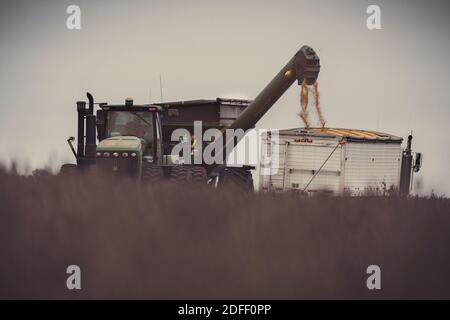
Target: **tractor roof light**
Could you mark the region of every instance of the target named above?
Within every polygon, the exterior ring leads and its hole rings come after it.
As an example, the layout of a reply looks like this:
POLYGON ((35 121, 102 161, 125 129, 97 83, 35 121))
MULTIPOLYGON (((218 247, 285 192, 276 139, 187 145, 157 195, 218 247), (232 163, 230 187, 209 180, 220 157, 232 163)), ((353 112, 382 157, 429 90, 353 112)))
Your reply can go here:
POLYGON ((114 157, 118 157, 119 155, 119 153, 115 152, 113 154, 114 157))

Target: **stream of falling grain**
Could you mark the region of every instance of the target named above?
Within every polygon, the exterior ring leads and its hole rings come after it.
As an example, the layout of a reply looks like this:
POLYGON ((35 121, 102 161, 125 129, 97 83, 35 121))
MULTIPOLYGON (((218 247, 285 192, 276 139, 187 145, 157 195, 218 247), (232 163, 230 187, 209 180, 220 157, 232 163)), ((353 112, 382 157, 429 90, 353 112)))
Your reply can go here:
MULTIPOLYGON (((305 80, 304 79, 301 85, 300 100, 301 110, 299 114, 300 117, 304 123, 305 127, 309 129, 311 122, 310 124, 308 109, 309 95, 309 91, 305 80)), ((314 99, 315 108, 321 127, 324 128, 326 124, 326 121, 323 115, 320 105, 320 94, 318 88, 318 82, 316 81, 313 86, 312 92, 314 99)))
POLYGON ((324 119, 320 105, 320 94, 318 88, 318 82, 316 81, 313 86, 313 90, 312 90, 314 98, 315 98, 315 106, 318 117, 322 128, 324 128, 326 124, 326 120, 324 119))
POLYGON ((301 85, 300 102, 301 106, 301 110, 299 115, 301 119, 302 119, 304 123, 306 128, 310 127, 308 116, 307 106, 308 108, 308 89, 306 84, 306 80, 303 80, 303 81, 301 85))

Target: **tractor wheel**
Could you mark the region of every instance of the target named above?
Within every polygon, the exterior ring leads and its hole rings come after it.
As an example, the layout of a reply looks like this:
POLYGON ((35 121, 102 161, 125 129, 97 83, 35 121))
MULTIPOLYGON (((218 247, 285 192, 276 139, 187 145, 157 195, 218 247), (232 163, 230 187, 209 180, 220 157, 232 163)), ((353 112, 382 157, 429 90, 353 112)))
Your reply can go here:
POLYGON ((179 165, 177 166, 172 167, 170 174, 170 179, 175 182, 180 183, 184 183, 189 182, 191 181, 191 177, 190 166, 179 165))
POLYGON ((206 185, 207 181, 207 173, 205 168, 198 166, 193 166, 189 169, 191 169, 191 178, 193 183, 204 184, 206 185))
POLYGON ((142 167, 142 181, 146 183, 154 183, 158 182, 162 180, 164 175, 161 167, 156 165, 146 165, 142 167))
POLYGON ((195 166, 181 165, 179 166, 174 166, 171 171, 170 178, 175 182, 180 183, 184 183, 207 184, 207 176, 206 169, 199 166, 195 166))
POLYGON ((218 187, 221 188, 225 187, 226 188, 234 189, 242 191, 254 191, 254 187, 252 175, 250 171, 240 168, 225 168, 222 172, 219 177, 218 187))

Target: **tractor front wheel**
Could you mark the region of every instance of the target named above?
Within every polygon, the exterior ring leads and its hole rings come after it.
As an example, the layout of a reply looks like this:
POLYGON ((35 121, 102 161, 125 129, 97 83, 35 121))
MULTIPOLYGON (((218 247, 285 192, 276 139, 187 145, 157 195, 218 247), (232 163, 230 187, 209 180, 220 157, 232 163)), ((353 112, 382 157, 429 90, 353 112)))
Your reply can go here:
POLYGON ((142 167, 142 181, 146 183, 154 183, 158 182, 162 180, 164 176, 163 171, 161 167, 157 165, 146 165, 142 167))
POLYGON ((177 183, 186 183, 205 184, 206 186, 207 180, 207 176, 206 169, 202 167, 198 166, 181 165, 172 167, 170 174, 170 178, 177 183))

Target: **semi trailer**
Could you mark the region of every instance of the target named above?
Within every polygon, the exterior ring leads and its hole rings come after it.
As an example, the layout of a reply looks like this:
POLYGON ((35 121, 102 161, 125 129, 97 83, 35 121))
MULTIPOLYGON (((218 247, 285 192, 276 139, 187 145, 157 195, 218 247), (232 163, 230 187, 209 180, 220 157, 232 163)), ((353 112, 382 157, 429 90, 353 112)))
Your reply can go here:
POLYGON ((422 164, 422 154, 411 151, 412 136, 408 137, 406 148, 402 150, 402 145, 403 138, 393 135, 376 131, 335 128, 295 128, 286 130, 272 131, 263 134, 259 172, 259 189, 263 191, 281 191, 298 192, 304 194, 312 194, 325 191, 335 194, 358 195, 384 195, 401 194, 406 195, 410 193, 413 172, 418 172, 422 164), (274 134, 277 138, 273 139, 274 134))

